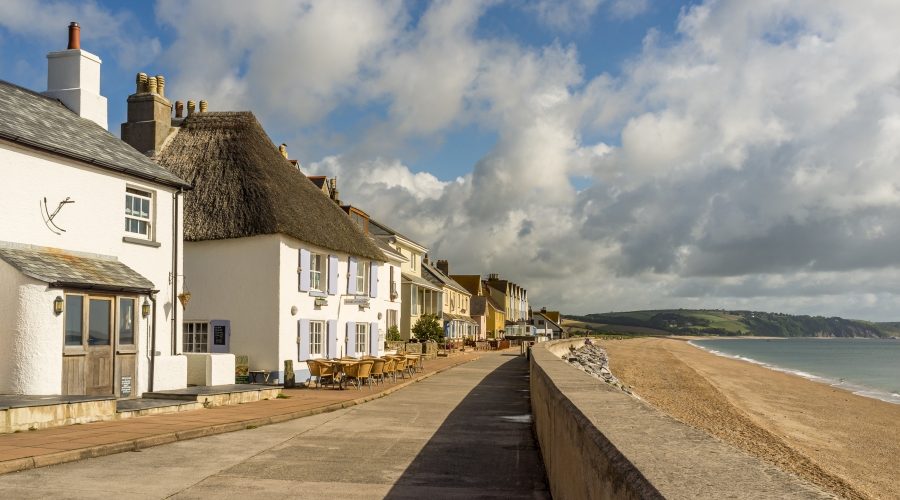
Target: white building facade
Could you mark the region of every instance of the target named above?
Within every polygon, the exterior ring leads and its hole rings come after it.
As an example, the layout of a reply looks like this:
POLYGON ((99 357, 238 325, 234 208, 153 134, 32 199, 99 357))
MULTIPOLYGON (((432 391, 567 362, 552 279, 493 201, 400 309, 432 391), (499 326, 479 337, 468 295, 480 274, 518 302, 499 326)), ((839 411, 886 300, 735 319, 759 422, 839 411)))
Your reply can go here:
POLYGON ((4 215, 0 220, 0 393, 42 395, 90 395, 134 398, 146 391, 183 388, 186 383, 186 360, 179 353, 181 305, 178 300, 181 270, 181 190, 190 186, 106 132, 106 100, 99 95, 99 58, 78 48, 49 54, 49 94, 61 102, 0 81, 0 112, 5 117, 0 129, 0 209, 4 215))

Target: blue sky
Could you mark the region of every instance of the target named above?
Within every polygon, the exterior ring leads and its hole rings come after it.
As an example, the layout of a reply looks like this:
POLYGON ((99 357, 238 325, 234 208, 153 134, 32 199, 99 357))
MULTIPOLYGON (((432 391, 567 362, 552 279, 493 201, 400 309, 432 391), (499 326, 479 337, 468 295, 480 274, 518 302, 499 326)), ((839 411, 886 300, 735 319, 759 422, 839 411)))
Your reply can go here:
POLYGON ((526 286, 534 305, 579 312, 675 307, 752 309, 885 320, 900 319, 900 132, 900 3, 832 0, 698 0, 688 3, 645 0, 496 0, 492 1, 304 0, 277 2, 162 0, 155 2, 84 2, 8 0, 0 3, 0 78, 40 91, 46 87, 46 52, 65 48, 67 22, 78 19, 83 28, 83 47, 103 58, 102 92, 109 100, 109 123, 116 134, 138 71, 165 75, 169 99, 208 99, 211 110, 252 110, 276 144, 284 142, 307 174, 338 176, 342 197, 430 247, 430 256, 448 260, 458 273, 499 273, 526 286))

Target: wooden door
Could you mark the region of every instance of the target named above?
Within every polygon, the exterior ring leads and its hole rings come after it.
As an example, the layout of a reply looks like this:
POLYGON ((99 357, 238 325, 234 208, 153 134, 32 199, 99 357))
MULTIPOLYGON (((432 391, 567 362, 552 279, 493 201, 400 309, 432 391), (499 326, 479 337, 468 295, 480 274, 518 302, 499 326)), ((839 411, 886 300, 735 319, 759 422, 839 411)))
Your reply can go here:
POLYGON ((96 297, 89 297, 87 344, 85 350, 85 395, 113 395, 113 312, 114 302, 112 298, 96 297))
POLYGON ((115 340, 114 364, 115 370, 114 386, 115 394, 118 398, 137 398, 137 382, 136 378, 137 366, 138 302, 136 298, 130 297, 118 297, 118 301, 115 340))

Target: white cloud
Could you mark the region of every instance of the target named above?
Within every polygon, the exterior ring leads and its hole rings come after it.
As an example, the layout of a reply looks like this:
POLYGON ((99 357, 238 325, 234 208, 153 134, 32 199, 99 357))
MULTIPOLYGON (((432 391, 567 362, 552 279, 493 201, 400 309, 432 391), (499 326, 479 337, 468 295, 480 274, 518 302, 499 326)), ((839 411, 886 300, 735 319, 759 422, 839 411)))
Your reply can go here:
MULTIPOLYGON (((399 1, 297 2, 266 10, 245 2, 207 3, 164 1, 157 7, 160 22, 174 30, 175 40, 159 59, 173 71, 168 86, 178 98, 208 98, 213 109, 253 109, 272 133, 296 134, 301 145, 306 131, 344 104, 382 108, 339 141, 340 153, 307 163, 311 172, 338 176, 341 197, 432 247, 433 257, 449 258, 455 272, 499 272, 527 287, 534 302, 577 312, 673 306, 750 308, 889 319, 894 316, 899 299, 900 235, 900 61, 898 57, 900 4, 809 0, 758 2, 718 0, 692 6, 682 11, 675 35, 648 32, 641 52, 628 61, 620 74, 584 75, 577 46, 529 47, 501 37, 480 37, 477 26, 487 7, 470 2, 435 2, 417 19, 399 1), (443 135, 472 124, 497 135, 497 144, 462 178, 446 182, 427 172, 414 172, 403 157, 404 143, 420 138, 440 141, 443 135), (590 187, 575 190, 571 176, 589 177, 590 187)), ((602 8, 623 19, 648 10, 647 2, 587 1, 528 3, 541 22, 556 29, 577 28, 602 8)))

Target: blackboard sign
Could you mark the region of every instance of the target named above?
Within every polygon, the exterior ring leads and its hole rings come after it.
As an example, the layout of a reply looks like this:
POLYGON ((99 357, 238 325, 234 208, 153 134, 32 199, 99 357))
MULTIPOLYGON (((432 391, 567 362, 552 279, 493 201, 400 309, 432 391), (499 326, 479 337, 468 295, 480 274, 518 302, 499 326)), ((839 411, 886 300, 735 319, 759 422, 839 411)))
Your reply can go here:
POLYGON ((213 325, 213 341, 214 345, 226 345, 226 330, 225 325, 213 325))
POLYGON ((121 377, 120 386, 120 397, 130 397, 132 393, 132 376, 121 377))

